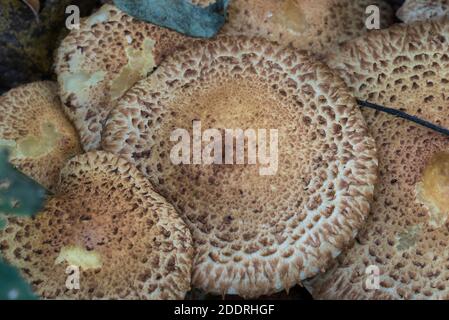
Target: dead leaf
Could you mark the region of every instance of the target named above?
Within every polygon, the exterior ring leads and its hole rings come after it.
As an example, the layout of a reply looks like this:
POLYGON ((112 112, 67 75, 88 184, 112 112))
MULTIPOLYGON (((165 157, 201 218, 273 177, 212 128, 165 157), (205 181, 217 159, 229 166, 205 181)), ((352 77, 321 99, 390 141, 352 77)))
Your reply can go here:
POLYGON ((36 18, 37 22, 39 22, 39 18, 40 4, 40 0, 22 0, 32 11, 36 18))

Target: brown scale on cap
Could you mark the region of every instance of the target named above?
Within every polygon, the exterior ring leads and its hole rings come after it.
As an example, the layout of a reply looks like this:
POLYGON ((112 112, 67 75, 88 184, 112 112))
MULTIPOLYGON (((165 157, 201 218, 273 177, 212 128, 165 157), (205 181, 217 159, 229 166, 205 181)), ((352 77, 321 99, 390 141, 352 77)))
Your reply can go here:
MULTIPOLYGON (((196 250, 193 285, 208 292, 236 294, 246 297, 255 297, 289 288, 323 269, 355 235, 367 215, 376 177, 375 141, 368 137, 364 121, 361 114, 343 82, 326 67, 302 53, 291 51, 260 39, 222 37, 216 40, 195 42, 187 51, 178 52, 164 61, 152 75, 129 90, 113 111, 106 124, 102 143, 103 149, 119 154, 135 164, 176 207, 192 231, 196 250), (172 130, 179 128, 192 132, 192 122, 200 120, 202 128, 229 129, 278 129, 278 170, 271 175, 260 175, 262 164, 220 165, 173 165, 170 156, 175 143, 170 141, 172 130)), ((235 154, 236 148, 228 144, 224 150, 233 149, 235 154)))
MULTIPOLYGON (((448 197, 449 191, 449 138, 405 120, 364 108, 364 115, 378 146, 380 180, 376 190, 372 213, 354 245, 339 257, 337 264, 326 275, 317 277, 307 285, 315 298, 328 299, 449 299, 448 277, 449 261, 448 243, 449 229, 448 221, 449 209, 448 197), (380 286, 377 291, 368 285, 374 279, 364 272, 369 265, 375 265, 380 271, 380 286)), ((398 26, 369 35, 344 45, 327 59, 330 66, 336 69, 349 85, 357 97, 379 104, 396 108, 449 128, 448 92, 449 88, 449 19, 440 21, 398 26)))
POLYGON ((396 14, 398 18, 404 22, 409 23, 416 21, 420 21, 437 18, 445 16, 449 14, 449 1, 447 0, 406 0, 402 7, 398 10, 396 14))
POLYGON ((190 232, 170 204, 156 192, 146 178, 134 167, 125 161, 105 152, 90 152, 70 160, 61 173, 61 181, 57 189, 58 195, 50 197, 42 211, 35 218, 8 218, 8 223, 4 230, 0 230, 0 252, 7 262, 18 268, 39 296, 46 299, 181 299, 190 288, 193 250, 190 232), (80 290, 71 290, 66 287, 68 266, 78 266, 80 272, 80 290))
POLYGON ((102 127, 110 111, 118 100, 135 82, 146 77, 164 58, 187 38, 173 31, 134 19, 121 11, 114 6, 106 4, 94 14, 80 22, 80 28, 72 30, 68 36, 63 40, 57 52, 56 57, 55 67, 60 87, 60 95, 67 114, 81 135, 81 142, 85 151, 99 148, 102 127))
POLYGON ((393 23, 394 13, 391 7, 384 0, 280 0, 276 1, 268 0, 233 0, 230 5, 228 22, 225 26, 223 32, 232 35, 241 34, 251 36, 259 36, 284 44, 292 44, 295 48, 306 49, 319 54, 346 40, 359 36, 366 32, 365 22, 368 16, 365 11, 369 5, 376 5, 380 8, 381 22, 381 28, 387 27, 393 23))
POLYGON ((53 190, 59 179, 59 172, 69 158, 82 152, 77 133, 63 112, 61 104, 57 94, 57 84, 49 81, 44 81, 27 84, 11 90, 0 97, 0 147, 7 147, 10 151, 10 160, 12 164, 47 188, 53 190))

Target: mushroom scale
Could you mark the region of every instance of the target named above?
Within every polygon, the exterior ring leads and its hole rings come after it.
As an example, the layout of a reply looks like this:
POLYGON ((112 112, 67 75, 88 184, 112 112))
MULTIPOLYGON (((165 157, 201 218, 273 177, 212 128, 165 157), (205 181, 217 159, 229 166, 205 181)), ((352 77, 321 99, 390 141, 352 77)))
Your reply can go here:
MULTIPOLYGON (((365 108, 363 112, 378 148, 379 166, 379 180, 371 213, 366 224, 351 247, 338 258, 338 262, 326 273, 305 284, 315 299, 449 299, 449 287, 447 283, 449 254, 447 249, 449 232, 447 196, 449 192, 449 142, 448 137, 402 119, 365 108), (369 285, 377 282, 371 273, 377 269, 379 273, 379 287, 369 285)), ((368 35, 345 44, 327 58, 328 65, 337 70, 359 99, 399 109, 445 127, 449 127, 449 113, 447 93, 449 89, 449 19, 400 25, 368 35)))
POLYGON ((406 0, 404 4, 399 8, 396 14, 399 19, 404 22, 408 23, 430 19, 440 18, 449 14, 449 0, 428 0, 424 1, 420 0, 406 0))
POLYGON ((6 147, 10 152, 10 160, 12 164, 50 190, 54 190, 59 178, 60 170, 68 159, 82 152, 77 133, 70 122, 66 118, 57 94, 57 84, 49 81, 41 81, 28 84, 17 87, 0 96, 0 147, 6 147))
POLYGON ((228 22, 224 27, 223 32, 229 35, 259 36, 284 44, 292 44, 295 48, 309 50, 317 54, 321 54, 343 41, 357 37, 368 31, 364 24, 368 16, 365 11, 368 6, 375 5, 379 8, 381 28, 389 27, 394 22, 394 13, 391 7, 383 0, 285 0, 274 1, 270 0, 234 0, 230 3, 228 22))
POLYGON ((55 196, 50 197, 42 211, 33 218, 8 217, 6 227, 0 231, 0 251, 5 260, 19 269, 26 280, 32 285, 34 292, 44 299, 182 299, 190 288, 193 253, 192 240, 189 230, 179 217, 172 205, 155 192, 149 181, 134 167, 125 161, 111 154, 99 151, 91 152, 72 158, 61 172, 61 180, 55 196), (70 277, 79 269, 79 289, 66 287, 66 283, 72 283, 70 277))
POLYGON ((79 29, 73 29, 62 42, 57 52, 55 62, 55 70, 57 74, 61 97, 65 111, 79 132, 83 148, 87 151, 97 149, 100 143, 102 127, 109 113, 117 101, 135 82, 146 77, 162 60, 166 56, 176 49, 187 37, 170 30, 137 20, 121 11, 113 5, 105 4, 95 14, 81 20, 79 29))
MULTIPOLYGON (((344 83, 325 66, 308 57, 305 53, 296 52, 261 39, 224 36, 212 41, 197 41, 184 51, 177 52, 165 60, 151 76, 139 82, 125 94, 111 114, 105 127, 102 143, 103 149, 119 155, 134 163, 153 183, 158 191, 172 203, 184 219, 192 232, 196 254, 193 273, 193 285, 207 292, 222 294, 237 294, 244 297, 256 297, 287 289, 327 267, 329 263, 354 236, 365 220, 374 189, 377 165, 374 142, 368 135, 362 115, 344 83), (173 164, 170 155, 175 143, 170 141, 171 133, 178 128, 190 131, 194 121, 201 121, 202 130, 215 128, 221 133, 225 129, 279 129, 279 167, 275 175, 260 175, 261 164, 222 165, 218 164, 204 165, 173 164)), ((227 144, 223 150, 237 149, 227 144)))

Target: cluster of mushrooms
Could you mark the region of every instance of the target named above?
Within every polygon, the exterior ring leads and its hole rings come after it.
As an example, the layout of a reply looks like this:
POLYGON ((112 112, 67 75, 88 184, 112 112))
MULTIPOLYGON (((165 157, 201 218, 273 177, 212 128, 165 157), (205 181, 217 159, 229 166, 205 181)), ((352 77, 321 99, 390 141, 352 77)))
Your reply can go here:
MULTIPOLYGON (((358 108, 357 99, 395 108, 444 127, 449 127, 449 20, 444 17, 449 8, 447 2, 408 0, 396 15, 405 23, 395 23, 395 11, 383 0, 231 0, 227 22, 215 39, 196 39, 135 19, 107 3, 86 19, 63 40, 55 55, 56 81, 33 82, 11 90, 0 97, 0 146, 11 149, 11 163, 51 191, 42 211, 32 218, 7 216, 7 225, 0 233, 0 255, 19 270, 38 296, 48 299, 182 299, 193 287, 212 294, 258 298, 303 284, 315 299, 449 299, 449 149, 449 137, 413 123, 375 110, 358 108), (255 165, 174 165, 170 159, 170 133, 177 128, 191 128, 194 120, 201 120, 202 128, 271 128, 279 130, 279 169, 275 175, 262 176, 255 165), (374 4, 380 8, 381 30, 368 31, 365 27, 366 7, 374 4), (80 267, 80 287, 76 289, 66 287, 67 266, 80 267), (369 286, 369 267, 379 269, 377 286, 369 286)), ((214 1, 191 1, 203 7, 214 1)))

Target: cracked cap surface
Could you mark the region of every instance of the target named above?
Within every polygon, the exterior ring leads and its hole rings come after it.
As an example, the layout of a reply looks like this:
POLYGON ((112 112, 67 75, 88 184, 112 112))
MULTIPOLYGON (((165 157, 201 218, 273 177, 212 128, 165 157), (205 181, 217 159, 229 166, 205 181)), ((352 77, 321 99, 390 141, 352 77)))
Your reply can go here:
POLYGON ((77 132, 64 114, 57 92, 57 84, 49 81, 41 81, 28 84, 17 87, 0 96, 0 147, 7 147, 10 151, 10 160, 13 165, 48 189, 53 191, 58 181, 60 171, 67 160, 73 156, 82 152, 77 132))
MULTIPOLYGON (((314 297, 320 299, 449 299, 449 289, 447 283, 449 258, 447 249, 449 232, 447 199, 449 182, 449 139, 445 136, 407 121, 364 108, 363 112, 371 133, 377 142, 380 180, 377 187, 371 214, 353 246, 339 257, 336 264, 324 275, 319 276, 305 284, 314 297), (375 291, 369 285, 370 275, 365 272, 369 266, 376 266, 380 273, 380 287, 375 291)), ((379 104, 399 109, 445 127, 449 127, 449 111, 446 92, 449 88, 449 24, 447 19, 435 21, 401 25, 369 35, 343 45, 327 59, 329 66, 336 69, 353 91, 357 97, 379 104)))
POLYGON ((137 81, 146 77, 163 59, 180 45, 187 37, 170 30, 137 20, 121 11, 113 5, 106 4, 89 17, 81 19, 79 29, 73 29, 62 42, 57 52, 55 62, 55 69, 58 79, 60 95, 65 111, 79 132, 84 150, 98 149, 100 142, 103 125, 109 113, 115 105, 116 101, 137 81))
POLYGON ((61 172, 61 181, 57 188, 57 195, 50 197, 42 211, 31 219, 8 217, 6 228, 0 231, 0 251, 7 262, 18 268, 25 279, 32 285, 34 292, 44 299, 182 299, 190 287, 193 254, 192 239, 189 231, 172 206, 154 190, 149 181, 134 167, 124 160, 106 152, 90 152, 71 159, 61 172), (79 267, 79 290, 67 289, 66 284, 73 269, 68 271, 69 266, 79 267))
POLYGON ((151 76, 135 85, 120 101, 106 124, 102 144, 105 150, 118 154, 136 165, 174 205, 183 217, 192 232, 196 250, 193 285, 208 292, 236 294, 246 297, 255 297, 289 288, 325 268, 360 228, 369 210, 377 164, 373 139, 368 136, 363 118, 345 84, 325 66, 309 58, 306 54, 292 51, 260 39, 222 37, 216 40, 194 42, 187 50, 171 55, 151 76), (229 165, 173 165, 170 156, 174 143, 169 140, 173 130, 178 128, 190 130, 195 119, 201 121, 202 129, 279 129, 279 167, 274 175, 260 175, 261 164, 229 165))

